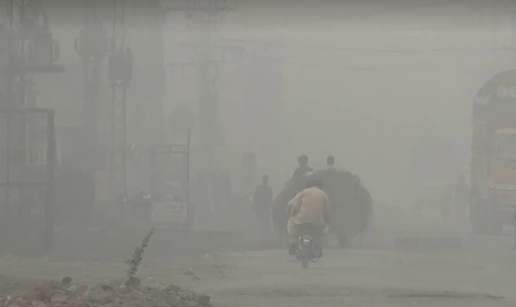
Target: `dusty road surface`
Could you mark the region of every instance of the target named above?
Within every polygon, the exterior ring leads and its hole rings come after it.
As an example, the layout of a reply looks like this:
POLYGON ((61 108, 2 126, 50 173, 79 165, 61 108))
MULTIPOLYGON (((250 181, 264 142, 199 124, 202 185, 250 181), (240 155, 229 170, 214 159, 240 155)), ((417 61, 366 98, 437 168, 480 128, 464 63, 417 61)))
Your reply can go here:
MULTIPOLYGON (((409 252, 370 250, 327 251, 324 258, 304 271, 297 262, 290 262, 284 251, 271 251, 221 254, 211 254, 200 257, 178 260, 163 258, 145 259, 139 274, 144 283, 175 283, 213 296, 214 306, 256 307, 261 306, 279 307, 312 306, 344 306, 403 307, 407 306, 440 307, 473 307, 516 306, 516 254, 513 250, 510 238, 486 238, 472 240, 460 251, 409 252)), ((77 282, 88 282, 122 277, 126 268, 122 261, 110 263, 102 262, 66 262, 40 259, 36 260, 5 258, 0 260, 1 278, 6 286, 8 281, 53 278, 72 276, 77 282)))
POLYGON ((216 302, 223 306, 370 306, 386 307, 421 306, 427 307, 436 306, 484 306, 516 306, 516 294, 513 287, 516 283, 516 258, 510 255, 495 257, 491 254, 478 254, 474 256, 461 253, 446 253, 424 254, 370 251, 337 251, 329 253, 318 263, 306 270, 302 270, 299 263, 289 263, 284 253, 273 252, 253 253, 242 255, 227 256, 226 261, 232 264, 232 268, 220 271, 219 276, 203 276, 199 273, 201 280, 190 286, 213 295, 216 302))

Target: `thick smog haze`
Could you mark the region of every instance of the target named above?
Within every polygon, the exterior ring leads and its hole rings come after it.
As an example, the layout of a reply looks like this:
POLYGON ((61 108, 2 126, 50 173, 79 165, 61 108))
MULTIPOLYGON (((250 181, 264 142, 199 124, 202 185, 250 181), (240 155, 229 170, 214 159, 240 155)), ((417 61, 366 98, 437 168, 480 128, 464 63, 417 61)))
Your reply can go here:
POLYGON ((321 0, 0 0, 0 247, 0 302, 4 307, 149 306, 173 307, 354 306, 394 307, 417 306, 489 307, 514 305, 516 213, 516 69, 516 1, 506 0, 388 0, 363 1, 321 0), (47 279, 61 282, 39 283, 47 279))
MULTIPOLYGON (((274 184, 280 186, 296 163, 295 158, 305 152, 314 164, 323 164, 327 154, 335 154, 339 165, 359 174, 379 198, 395 202, 403 201, 409 173, 410 145, 422 134, 438 135, 454 142, 463 161, 461 168, 466 171, 469 162, 470 104, 477 90, 495 73, 503 69, 512 59, 514 25, 511 20, 514 5, 506 1, 418 1, 354 1, 294 2, 242 1, 219 22, 215 37, 222 41, 235 39, 234 45, 243 45, 257 39, 279 41, 277 53, 281 53, 281 78, 275 102, 260 101, 260 97, 247 97, 242 93, 243 79, 239 72, 253 58, 244 50, 242 58, 229 54, 220 68, 224 76, 219 81, 220 108, 229 138, 236 131, 245 140, 246 126, 238 126, 238 106, 257 103, 265 108, 272 104, 283 130, 279 132, 282 146, 273 148, 263 144, 247 144, 242 140, 228 140, 228 147, 240 151, 253 150, 261 155, 278 157, 267 164, 260 162, 260 173, 274 172, 274 184)), ((61 42, 61 63, 71 65, 70 72, 80 63, 72 43, 83 24, 80 1, 47 3, 54 36, 61 42)), ((192 61, 192 48, 182 45, 192 37, 185 29, 183 12, 170 12, 164 32, 166 43, 166 63, 192 61)), ((169 110, 178 104, 189 104, 195 109, 197 87, 196 72, 188 69, 183 73, 167 71, 165 109, 169 110)), ((57 122, 73 122, 72 116, 79 116, 78 109, 71 105, 80 104, 80 83, 64 76, 45 76, 46 82, 59 84, 60 77, 70 82, 69 91, 41 91, 40 104, 49 106, 50 101, 67 101, 58 112, 57 122), (56 94, 63 98, 52 99, 56 94)), ((149 46, 144 43, 144 22, 134 13, 144 5, 137 1, 128 1, 128 15, 137 16, 127 20, 127 43, 135 54, 135 69, 142 67, 149 46)), ((100 1, 98 9, 106 29, 110 30, 112 21, 109 3, 100 1)), ((143 106, 138 102, 137 85, 133 82, 135 88, 128 97, 129 112, 141 114, 143 106)), ((128 129, 140 129, 142 122, 128 120, 128 129)), ((265 115, 258 120, 265 126, 270 119, 265 115)), ((128 132, 128 138, 136 137, 139 131, 128 132)), ((263 81, 256 77, 253 82, 258 84, 263 81)), ((270 131, 263 129, 264 139, 270 131)))

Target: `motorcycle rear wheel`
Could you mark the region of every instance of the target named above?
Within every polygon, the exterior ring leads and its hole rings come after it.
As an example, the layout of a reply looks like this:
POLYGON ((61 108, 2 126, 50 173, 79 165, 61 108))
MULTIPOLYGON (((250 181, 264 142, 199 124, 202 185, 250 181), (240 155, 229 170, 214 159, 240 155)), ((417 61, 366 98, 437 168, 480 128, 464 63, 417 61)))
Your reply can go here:
POLYGON ((310 260, 306 258, 302 258, 301 262, 303 270, 304 269, 305 269, 309 267, 310 260))
POLYGON ((311 257, 310 257, 311 252, 310 248, 309 248, 305 246, 301 246, 299 252, 299 260, 301 260, 301 264, 303 269, 308 268, 311 257))

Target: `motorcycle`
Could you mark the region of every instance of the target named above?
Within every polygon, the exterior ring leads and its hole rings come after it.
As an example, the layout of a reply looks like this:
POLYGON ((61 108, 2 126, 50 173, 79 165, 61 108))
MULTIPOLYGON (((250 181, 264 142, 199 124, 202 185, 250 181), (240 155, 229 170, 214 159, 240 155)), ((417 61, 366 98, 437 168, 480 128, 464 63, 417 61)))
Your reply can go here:
POLYGON ((320 256, 320 252, 319 247, 315 244, 315 240, 318 235, 320 235, 319 232, 320 231, 318 227, 312 224, 304 224, 299 226, 299 230, 298 249, 296 257, 301 262, 302 268, 308 268, 310 262, 317 262, 320 256))

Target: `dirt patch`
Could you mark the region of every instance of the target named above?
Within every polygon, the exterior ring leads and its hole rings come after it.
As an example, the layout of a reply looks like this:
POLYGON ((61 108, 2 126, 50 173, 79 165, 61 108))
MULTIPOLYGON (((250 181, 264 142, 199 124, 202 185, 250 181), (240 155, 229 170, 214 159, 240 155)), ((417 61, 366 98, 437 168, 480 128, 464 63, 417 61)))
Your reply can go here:
POLYGON ((331 286, 327 284, 320 284, 296 282, 284 282, 280 283, 272 283, 248 285, 244 284, 217 292, 217 296, 222 297, 257 297, 262 298, 266 297, 270 299, 303 298, 335 299, 344 297, 349 298, 363 298, 392 299, 397 301, 406 299, 420 301, 433 300, 454 300, 479 302, 484 301, 505 301, 504 297, 481 293, 465 293, 450 291, 420 291, 409 289, 389 289, 377 287, 366 287, 354 285, 347 285, 331 286))
POLYGON ((24 285, 28 284, 28 281, 23 279, 10 276, 2 275, 0 275, 0 296, 6 295, 18 289, 24 285))
POLYGON ((87 307, 91 306, 102 307, 120 306, 163 307, 211 307, 210 296, 200 295, 182 288, 176 285, 170 285, 166 287, 152 286, 138 286, 134 287, 120 286, 122 283, 103 284, 95 286, 86 286, 72 285, 69 279, 63 279, 64 282, 59 283, 50 281, 19 287, 15 289, 11 289, 10 293, 6 293, 0 297, 0 305, 7 307, 87 307))

